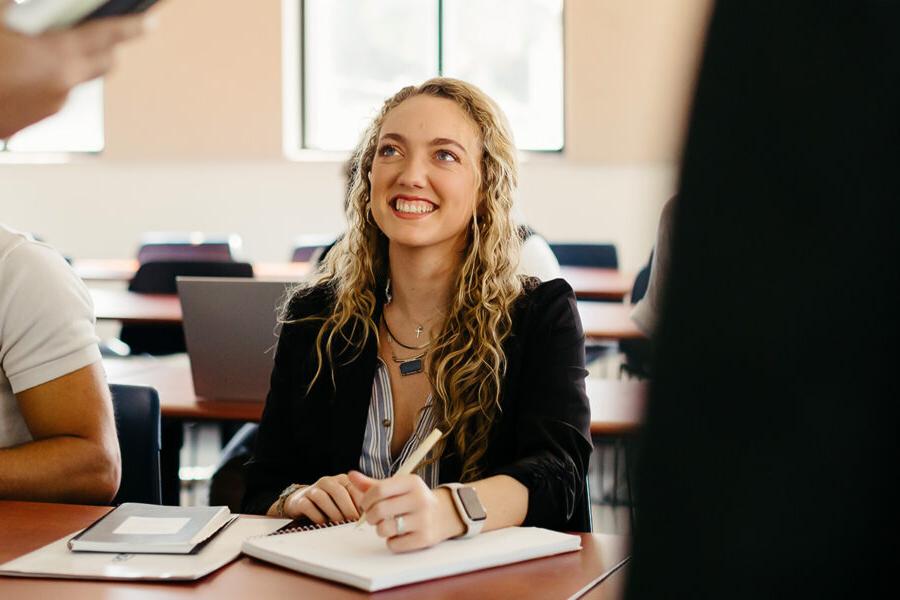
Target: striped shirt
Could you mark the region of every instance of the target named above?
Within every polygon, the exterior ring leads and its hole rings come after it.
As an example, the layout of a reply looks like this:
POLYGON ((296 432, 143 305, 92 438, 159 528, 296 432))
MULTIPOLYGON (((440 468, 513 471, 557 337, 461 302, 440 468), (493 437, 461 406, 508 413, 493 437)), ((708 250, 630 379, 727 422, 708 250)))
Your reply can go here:
MULTIPOLYGON (((413 432, 396 458, 391 457, 391 444, 394 422, 392 394, 388 370, 384 362, 379 357, 374 380, 362 451, 359 466, 361 472, 376 479, 383 479, 395 474, 398 468, 434 428, 434 417, 432 411, 432 395, 429 396, 424 407, 419 413, 413 432)), ((420 468, 416 471, 431 489, 438 485, 439 463, 435 462, 420 468)))

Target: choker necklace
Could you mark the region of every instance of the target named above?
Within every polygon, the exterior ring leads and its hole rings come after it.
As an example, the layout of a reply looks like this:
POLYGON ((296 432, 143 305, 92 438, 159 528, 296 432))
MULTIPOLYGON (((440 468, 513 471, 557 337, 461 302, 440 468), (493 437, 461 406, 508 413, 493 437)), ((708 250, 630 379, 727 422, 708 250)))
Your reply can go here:
MULTIPOLYGON (((430 341, 423 345, 419 346, 410 346, 405 344, 398 340, 389 327, 386 318, 382 312, 382 321, 388 334, 390 340, 405 349, 412 350, 422 350, 427 348, 431 345, 430 341)), ((423 328, 420 324, 417 328, 417 340, 423 329, 423 328)))

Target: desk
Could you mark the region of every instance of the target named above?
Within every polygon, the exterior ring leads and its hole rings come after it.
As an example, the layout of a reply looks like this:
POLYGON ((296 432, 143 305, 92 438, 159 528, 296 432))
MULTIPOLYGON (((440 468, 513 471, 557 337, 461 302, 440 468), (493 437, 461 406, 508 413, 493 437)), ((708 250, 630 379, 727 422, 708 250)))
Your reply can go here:
POLYGON ((631 292, 634 275, 622 272, 617 269, 586 267, 561 266, 562 277, 570 284, 579 300, 608 300, 620 302, 631 292))
MULTIPOLYGON (((617 269, 562 266, 561 271, 562 277, 568 281, 580 299, 621 301, 630 291, 634 277, 617 269)), ((129 282, 139 266, 137 259, 75 259, 71 265, 80 278, 86 281, 116 281, 129 282)), ((264 262, 253 264, 255 278, 263 279, 291 281, 300 281, 312 272, 312 264, 305 262, 264 262)))
MULTIPOLYGON (((0 577, 0 597, 19 600, 57 598, 72 600, 111 598, 122 600, 154 598, 191 598, 196 599, 301 598, 351 599, 372 597, 358 590, 277 567, 245 556, 195 583, 143 583, 104 581, 75 581, 0 577)), ((469 598, 567 598, 588 586, 600 575, 608 571, 613 576, 627 555, 627 537, 599 534, 582 534, 582 551, 381 591, 377 595, 378 599, 469 598)), ((13 559, 84 527, 104 514, 110 508, 58 504, 0 501, 0 563, 13 559)), ((593 596, 610 600, 620 596, 593 596)), ((606 584, 600 580, 596 584, 602 587, 606 584)))
POLYGON ((649 384, 645 381, 617 380, 591 378, 586 378, 586 391, 590 402, 591 418, 590 430, 592 437, 616 437, 636 434, 642 425, 649 384))
MULTIPOLYGON (((85 281, 115 281, 126 282, 130 281, 139 267, 137 259, 73 259, 72 266, 78 276, 85 281)), ((254 276, 259 279, 294 281, 299 281, 311 273, 312 268, 309 262, 300 262, 269 263, 253 263, 254 276)))
MULTIPOLYGON (((110 383, 152 386, 159 392, 162 416, 192 420, 221 420, 260 421, 264 403, 251 401, 212 401, 195 396, 187 354, 159 358, 142 356, 127 358, 108 358, 103 361, 110 383)), ((595 379, 590 377, 585 383, 591 410, 591 436, 620 436, 636 433, 641 426, 647 389, 646 382, 595 379)))
MULTIPOLYGON (((115 320, 125 323, 170 323, 177 324, 182 322, 182 311, 177 295, 161 294, 141 294, 127 291, 90 289, 97 319, 104 320, 115 320)), ((623 304, 611 303, 577 302, 586 336, 595 339, 617 340, 643 338, 644 336, 630 318, 631 306, 623 304)))
POLYGON ((211 401, 195 395, 189 361, 186 354, 161 357, 138 356, 126 358, 108 358, 103 361, 109 383, 153 386, 160 395, 161 413, 163 417, 197 421, 214 420, 260 421, 264 404, 263 399, 256 401, 235 401, 219 400, 211 401))

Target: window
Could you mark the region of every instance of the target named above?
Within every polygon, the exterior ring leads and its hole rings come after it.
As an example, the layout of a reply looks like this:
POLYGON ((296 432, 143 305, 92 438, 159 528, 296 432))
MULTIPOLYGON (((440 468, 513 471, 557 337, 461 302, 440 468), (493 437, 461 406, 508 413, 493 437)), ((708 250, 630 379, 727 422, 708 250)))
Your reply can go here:
POLYGON ((0 141, 0 150, 8 153, 56 153, 101 152, 104 146, 103 109, 103 84, 101 79, 82 84, 72 90, 66 103, 60 112, 18 132, 4 142, 0 141))
POLYGON ((286 146, 289 151, 302 148, 345 151, 354 148, 366 126, 385 99, 403 87, 441 74, 475 83, 500 104, 511 123, 519 149, 559 151, 563 146, 563 0, 355 0, 299 0, 299 10, 285 10, 287 40, 292 28, 298 40, 286 46, 286 58, 294 60, 292 67, 286 67, 286 146))

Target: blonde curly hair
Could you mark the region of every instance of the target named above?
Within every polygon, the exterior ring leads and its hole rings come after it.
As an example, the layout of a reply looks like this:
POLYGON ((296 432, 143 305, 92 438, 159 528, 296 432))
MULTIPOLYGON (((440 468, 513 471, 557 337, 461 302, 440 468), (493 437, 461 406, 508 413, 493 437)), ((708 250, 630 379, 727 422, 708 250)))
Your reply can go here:
POLYGON ((377 296, 388 277, 388 240, 367 214, 370 191, 369 178, 383 121, 392 109, 413 96, 426 95, 455 101, 478 127, 482 152, 477 181, 479 199, 467 232, 467 238, 446 316, 432 344, 426 373, 433 390, 433 409, 438 426, 446 435, 431 454, 431 462, 449 451, 448 440, 462 463, 461 481, 472 481, 482 474, 479 462, 485 453, 491 424, 500 411, 501 384, 507 366, 503 345, 512 328, 511 309, 522 291, 522 282, 516 274, 520 243, 511 215, 514 189, 517 185, 516 153, 508 123, 500 108, 476 86, 452 78, 433 78, 418 86, 407 86, 387 100, 365 133, 355 153, 347 207, 348 232, 326 256, 315 285, 331 285, 336 298, 332 313, 306 318, 322 321, 316 340, 317 367, 310 388, 321 374, 324 354, 331 364, 350 362, 359 356, 371 335, 378 341, 377 296))

